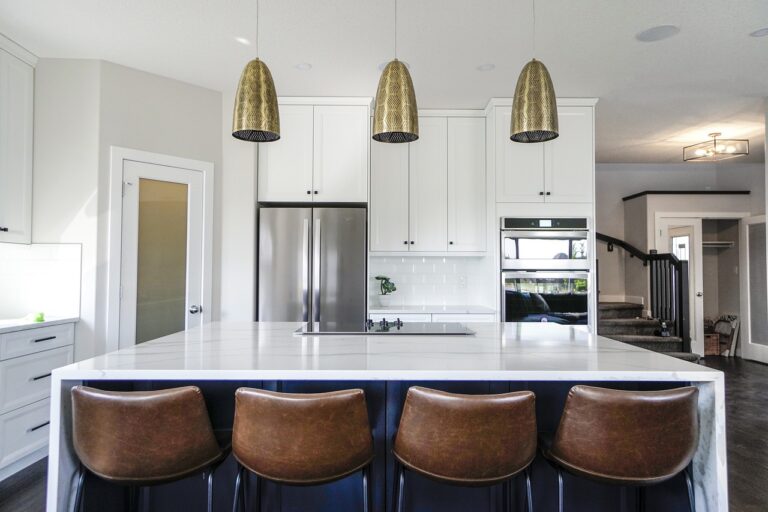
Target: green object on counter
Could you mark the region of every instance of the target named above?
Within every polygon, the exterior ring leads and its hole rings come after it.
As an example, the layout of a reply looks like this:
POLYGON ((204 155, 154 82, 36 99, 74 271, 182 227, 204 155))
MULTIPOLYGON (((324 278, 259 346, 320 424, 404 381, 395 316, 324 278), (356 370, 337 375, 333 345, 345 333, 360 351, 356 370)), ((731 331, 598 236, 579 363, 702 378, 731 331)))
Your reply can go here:
POLYGON ((44 313, 40 312, 34 315, 34 322, 43 322, 45 321, 45 317, 44 313))

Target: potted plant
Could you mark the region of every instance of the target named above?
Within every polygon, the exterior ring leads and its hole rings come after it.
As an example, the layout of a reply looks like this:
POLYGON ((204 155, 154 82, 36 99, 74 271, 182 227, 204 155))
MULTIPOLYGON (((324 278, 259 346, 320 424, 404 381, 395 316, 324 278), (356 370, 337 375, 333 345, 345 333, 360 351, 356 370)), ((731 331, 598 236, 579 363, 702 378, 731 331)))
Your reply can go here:
POLYGON ((380 275, 375 277, 376 280, 380 281, 380 290, 379 301, 382 306, 388 306, 391 302, 391 294, 397 290, 395 283, 387 276, 380 275))

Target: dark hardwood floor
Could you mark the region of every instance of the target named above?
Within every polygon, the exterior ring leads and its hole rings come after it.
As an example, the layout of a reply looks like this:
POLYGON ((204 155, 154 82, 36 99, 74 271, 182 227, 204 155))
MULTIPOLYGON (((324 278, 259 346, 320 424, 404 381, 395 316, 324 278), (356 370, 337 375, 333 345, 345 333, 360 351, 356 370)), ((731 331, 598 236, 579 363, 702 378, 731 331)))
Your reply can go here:
MULTIPOLYGON (((704 365, 725 371, 726 381, 726 397, 730 508, 731 512, 765 512, 768 508, 768 414, 768 366, 748 361, 709 356, 704 365)), ((45 459, 0 483, 0 512, 39 512, 45 509, 45 481, 47 461, 45 459)))

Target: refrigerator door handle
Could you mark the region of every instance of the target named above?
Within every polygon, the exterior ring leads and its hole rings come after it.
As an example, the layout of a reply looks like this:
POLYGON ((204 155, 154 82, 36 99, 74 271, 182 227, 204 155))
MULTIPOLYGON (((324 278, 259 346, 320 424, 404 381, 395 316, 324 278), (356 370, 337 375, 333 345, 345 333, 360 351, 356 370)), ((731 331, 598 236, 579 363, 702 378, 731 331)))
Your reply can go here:
POLYGON ((312 273, 313 283, 313 297, 312 299, 313 321, 320 322, 321 309, 320 305, 321 269, 321 219, 318 217, 313 219, 314 227, 313 250, 313 269, 312 273))
POLYGON ((309 262, 310 256, 310 246, 309 219, 304 218, 303 223, 302 246, 302 303, 303 308, 302 315, 302 321, 310 321, 310 296, 311 292, 310 287, 310 266, 309 262))

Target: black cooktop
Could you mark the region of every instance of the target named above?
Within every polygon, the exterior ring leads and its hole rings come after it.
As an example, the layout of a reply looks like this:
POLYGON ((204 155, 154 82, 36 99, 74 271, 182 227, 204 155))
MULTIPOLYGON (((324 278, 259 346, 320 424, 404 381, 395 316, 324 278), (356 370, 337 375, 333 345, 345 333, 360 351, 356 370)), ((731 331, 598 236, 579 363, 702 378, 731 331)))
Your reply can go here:
POLYGON ((362 334, 373 335, 472 335, 476 333, 469 329, 464 324, 453 322, 403 322, 398 319, 394 321, 383 320, 378 322, 370 321, 358 323, 318 322, 311 324, 305 324, 294 333, 300 335, 358 335, 362 334))

